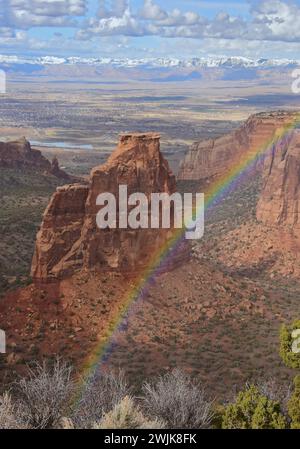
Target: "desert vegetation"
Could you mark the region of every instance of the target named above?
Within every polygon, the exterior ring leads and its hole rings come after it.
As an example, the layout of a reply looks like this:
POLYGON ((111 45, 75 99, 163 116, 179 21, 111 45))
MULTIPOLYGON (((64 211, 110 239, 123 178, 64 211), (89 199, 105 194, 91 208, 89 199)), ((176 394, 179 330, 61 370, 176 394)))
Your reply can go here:
MULTIPOLYGON (((199 380, 178 369, 174 369, 153 379, 144 381, 140 389, 130 385, 122 371, 95 371, 86 378, 76 379, 72 376, 72 368, 65 362, 57 358, 52 364, 36 363, 28 369, 27 375, 21 378, 0 396, 0 429, 52 429, 56 428, 69 429, 202 429, 212 428, 233 429, 300 429, 300 375, 295 377, 293 386, 280 384, 274 379, 261 379, 254 383, 247 383, 242 390, 233 394, 231 399, 221 403, 209 396, 205 387, 199 380)), ((296 322, 288 327, 282 327, 280 335, 280 354, 287 365, 297 370, 300 366, 299 356, 291 357, 292 350, 289 338, 290 332, 295 326, 296 322)))
POLYGON ((214 404, 206 395, 205 389, 180 370, 175 370, 156 379, 151 383, 145 382, 139 394, 128 383, 122 371, 112 372, 95 373, 87 378, 75 382, 71 375, 72 368, 57 358, 52 364, 42 364, 36 363, 28 369, 28 374, 12 385, 10 390, 3 393, 0 398, 0 428, 24 428, 41 429, 62 428, 97 429, 188 428, 194 427, 206 428, 211 425, 214 414, 214 404))
POLYGON ((30 280, 29 275, 35 240, 40 224, 43 213, 51 195, 62 182, 52 176, 47 176, 29 169, 21 170, 2 168, 0 170, 1 203, 0 220, 1 246, 0 265, 0 296, 4 295, 5 291, 27 284, 30 280))

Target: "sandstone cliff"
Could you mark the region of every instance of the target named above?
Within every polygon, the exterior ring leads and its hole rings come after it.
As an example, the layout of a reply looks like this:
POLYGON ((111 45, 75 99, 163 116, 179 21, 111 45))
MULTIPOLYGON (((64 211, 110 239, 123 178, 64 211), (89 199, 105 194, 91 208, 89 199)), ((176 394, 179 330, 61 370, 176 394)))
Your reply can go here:
POLYGON ((289 131, 289 133, 273 146, 265 161, 264 168, 264 185, 257 209, 257 217, 259 221, 269 225, 283 225, 288 229, 300 231, 300 130, 289 131))
POLYGON ((31 168, 43 173, 50 174, 58 178, 72 181, 76 179, 67 174, 67 173, 60 169, 57 158, 54 158, 51 163, 44 157, 40 151, 32 148, 30 144, 25 138, 18 139, 20 140, 9 142, 0 142, 0 167, 14 169, 18 169, 31 168))
MULTIPOLYGON (((242 154, 246 152, 251 156, 251 150, 255 154, 261 146, 266 146, 268 142, 272 141, 278 131, 298 118, 296 113, 280 111, 278 112, 262 113, 253 115, 237 130, 229 134, 214 140, 212 139, 195 143, 190 150, 181 166, 178 178, 181 180, 199 180, 208 179, 217 176, 222 175, 240 159, 242 154)), ((259 159, 253 169, 261 169, 263 163, 259 159)))
POLYGON ((10 142, 0 142, 0 167, 13 168, 35 168, 44 171, 49 172, 51 168, 50 162, 42 155, 40 151, 32 149, 30 143, 24 138, 16 141, 10 142))
POLYGON ((117 200, 119 195, 119 184, 128 185, 128 193, 139 192, 145 193, 149 199, 152 192, 165 192, 170 194, 174 192, 176 188, 175 177, 170 171, 168 164, 160 153, 160 137, 155 134, 129 134, 121 136, 119 145, 106 164, 92 169, 89 184, 71 185, 58 188, 45 212, 41 229, 37 237, 36 248, 32 266, 32 275, 35 280, 45 280, 65 277, 72 274, 75 270, 85 268, 93 268, 101 270, 114 270, 131 273, 147 267, 152 258, 173 234, 173 230, 131 229, 115 229, 101 230, 97 227, 96 216, 100 208, 96 203, 96 199, 99 194, 107 192, 113 193, 117 200))
POLYGON ((60 168, 59 163, 57 157, 54 157, 51 163, 51 167, 50 168, 49 173, 58 178, 63 180, 72 182, 79 181, 79 178, 78 178, 71 176, 63 170, 60 168))

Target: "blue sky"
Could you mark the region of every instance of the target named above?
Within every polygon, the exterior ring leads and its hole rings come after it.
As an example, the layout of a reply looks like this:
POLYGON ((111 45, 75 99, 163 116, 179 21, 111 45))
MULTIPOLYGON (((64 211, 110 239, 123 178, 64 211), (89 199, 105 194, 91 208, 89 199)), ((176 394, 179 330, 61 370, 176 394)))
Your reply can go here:
POLYGON ((102 57, 128 57, 132 58, 165 57, 173 57, 184 58, 219 55, 253 57, 300 58, 300 0, 203 0, 32 0, 0 0, 0 54, 102 57))

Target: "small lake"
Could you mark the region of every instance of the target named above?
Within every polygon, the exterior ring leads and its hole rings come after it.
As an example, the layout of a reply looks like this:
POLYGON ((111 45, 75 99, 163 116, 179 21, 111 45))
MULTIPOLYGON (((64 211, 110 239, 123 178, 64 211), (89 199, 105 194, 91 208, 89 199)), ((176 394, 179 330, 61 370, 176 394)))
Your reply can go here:
POLYGON ((93 150, 93 145, 87 144, 76 144, 68 142, 62 142, 60 141, 50 142, 30 141, 31 145, 34 146, 44 147, 48 148, 69 149, 76 149, 89 150, 93 150))

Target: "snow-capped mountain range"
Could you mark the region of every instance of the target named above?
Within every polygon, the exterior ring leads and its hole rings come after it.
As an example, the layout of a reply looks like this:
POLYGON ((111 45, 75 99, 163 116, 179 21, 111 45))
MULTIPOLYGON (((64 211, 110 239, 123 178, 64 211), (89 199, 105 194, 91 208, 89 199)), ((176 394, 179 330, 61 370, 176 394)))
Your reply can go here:
POLYGON ((115 58, 93 58, 71 57, 62 58, 53 56, 33 57, 28 57, 8 55, 0 55, 0 64, 5 65, 26 64, 42 66, 51 65, 79 65, 102 66, 109 66, 129 68, 139 67, 148 68, 238 68, 263 68, 300 66, 300 60, 278 59, 267 59, 263 58, 257 59, 253 59, 241 57, 214 57, 185 59, 167 58, 147 58, 143 59, 115 58))

